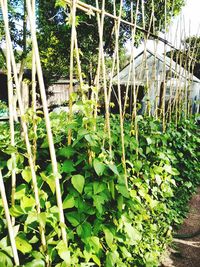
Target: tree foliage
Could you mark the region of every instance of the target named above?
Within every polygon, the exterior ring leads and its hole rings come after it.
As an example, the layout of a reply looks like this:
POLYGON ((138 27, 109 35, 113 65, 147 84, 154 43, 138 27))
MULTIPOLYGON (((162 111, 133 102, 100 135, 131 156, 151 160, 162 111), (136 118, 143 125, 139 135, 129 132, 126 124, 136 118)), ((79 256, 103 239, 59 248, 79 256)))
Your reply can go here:
MULTIPOLYGON (((70 24, 70 9, 65 3, 65 1, 51 1, 43 0, 39 2, 38 10, 39 42, 42 55, 42 62, 47 72, 52 76, 67 75, 68 73, 70 45, 70 35, 71 31, 70 24)), ((89 14, 89 15, 77 9, 76 26, 79 48, 82 53, 81 59, 84 67, 83 71, 87 77, 93 78, 96 71, 97 63, 97 56, 99 44, 99 37, 98 26, 96 16, 89 14)), ((139 4, 139 12, 137 18, 134 19, 138 26, 142 27, 146 30, 149 30, 149 24, 151 25, 150 30, 155 33, 163 29, 165 22, 165 4, 164 6, 165 1, 159 0, 153 4, 146 1, 144 1, 144 15, 145 25, 143 25, 142 7, 139 4), (154 9, 154 19, 152 23, 150 23, 154 9)), ((114 50, 115 45, 114 20, 106 16, 105 15, 104 26, 104 50, 107 55, 112 55, 114 50)), ((167 3, 167 14, 166 21, 168 25, 173 16, 178 14, 185 1, 183 0, 178 0, 174 1, 170 0, 167 3)), ((131 38, 131 29, 128 25, 121 23, 120 34, 120 48, 122 49, 127 39, 131 38)), ((131 0, 126 0, 124 3, 122 13, 122 19, 129 21, 131 21, 131 0)), ((105 2, 105 10, 113 15, 114 13, 113 1, 110 0, 105 2)), ((137 31, 136 38, 136 46, 145 36, 139 31, 137 31)), ((120 0, 116 0, 116 15, 119 15, 120 0)), ((133 1, 133 11, 135 15, 137 1, 133 1)), ((86 3, 94 6, 94 1, 90 0, 87 0, 86 3)), ((99 8, 102 9, 102 4, 99 0, 99 8)))
MULTIPOLYGON (((51 0, 53 1, 43 0, 36 0, 37 21, 39 46, 41 55, 42 64, 46 75, 48 79, 57 78, 61 76, 68 76, 69 68, 71 25, 70 24, 70 7, 66 5, 66 1, 51 0)), ((78 45, 81 52, 81 59, 83 67, 83 71, 86 75, 87 79, 93 79, 96 71, 97 63, 97 58, 99 43, 99 36, 97 20, 95 15, 85 13, 77 9, 76 26, 78 41, 78 45)), ((139 10, 137 18, 133 15, 134 19, 138 26, 142 27, 146 30, 150 30, 155 33, 165 28, 165 0, 153 1, 148 1, 144 0, 144 13, 142 10, 142 3, 139 4, 139 10), (145 26, 143 23, 145 20, 145 26)), ((22 22, 24 18, 24 0, 9 0, 9 14, 11 33, 14 44, 16 48, 23 48, 24 44, 24 30, 22 22)), ((112 55, 115 47, 114 20, 105 16, 104 25, 104 48, 106 55, 112 55)), ((166 10, 166 22, 169 24, 171 17, 178 14, 185 0, 168 0, 166 10)), ((123 45, 131 36, 131 29, 128 25, 121 23, 120 32, 120 48, 123 49, 123 45)), ((131 0, 127 0, 123 2, 122 17, 124 20, 131 21, 131 0)), ((114 8, 113 1, 109 0, 105 2, 105 10, 114 15, 114 8)), ((140 31, 136 31, 136 45, 145 37, 140 31)), ((3 41, 5 37, 3 29, 2 14, 0 16, 1 41, 3 41)), ((120 0, 115 0, 116 10, 116 15, 119 15, 120 0)), ((135 15, 137 1, 133 1, 133 11, 135 15)), ((87 0, 86 3, 94 6, 95 4, 93 0, 87 0)), ((99 8, 101 9, 102 2, 99 0, 99 8)), ((30 51, 28 46, 27 53, 30 51)))

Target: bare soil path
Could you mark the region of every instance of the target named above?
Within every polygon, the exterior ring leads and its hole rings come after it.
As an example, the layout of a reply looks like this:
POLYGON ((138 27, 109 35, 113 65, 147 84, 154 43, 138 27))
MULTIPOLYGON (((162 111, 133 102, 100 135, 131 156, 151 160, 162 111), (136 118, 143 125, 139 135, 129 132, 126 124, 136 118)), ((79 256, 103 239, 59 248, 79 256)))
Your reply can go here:
MULTIPOLYGON (((171 250, 168 256, 164 259, 162 267, 200 267, 200 234, 196 236, 191 238, 183 239, 174 239, 173 245, 176 249, 171 250)), ((190 201, 189 206, 190 204, 190 211, 187 218, 185 220, 178 233, 179 234, 191 234, 196 232, 200 230, 200 188, 199 188, 196 195, 194 195, 190 201)))

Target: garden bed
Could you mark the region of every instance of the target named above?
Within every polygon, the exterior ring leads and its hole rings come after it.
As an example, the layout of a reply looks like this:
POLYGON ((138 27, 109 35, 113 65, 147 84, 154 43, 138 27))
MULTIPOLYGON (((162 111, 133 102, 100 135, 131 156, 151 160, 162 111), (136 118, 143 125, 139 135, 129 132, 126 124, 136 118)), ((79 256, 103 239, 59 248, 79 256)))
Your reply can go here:
MULTIPOLYGON (((173 124, 169 125, 165 133, 163 133, 161 123, 151 118, 138 117, 139 137, 136 142, 134 128, 128 118, 124 121, 124 134, 126 157, 126 170, 122 162, 122 149, 120 135, 119 119, 117 115, 111 115, 111 141, 105 131, 104 117, 98 117, 95 125, 93 119, 89 120, 81 115, 75 115, 73 120, 68 121, 67 114, 63 112, 59 114, 51 113, 51 120, 58 163, 66 231, 68 240, 68 248, 61 239, 61 229, 55 191, 55 178, 52 174, 52 167, 50 159, 47 136, 43 120, 37 116, 37 135, 33 129, 33 125, 29 115, 25 118, 29 124, 29 135, 36 158, 35 167, 39 192, 41 211, 38 215, 35 205, 35 198, 33 192, 31 172, 28 164, 26 148, 21 134, 19 125, 16 125, 16 143, 15 147, 10 146, 8 124, 0 124, 1 131, 0 140, 0 162, 9 203, 11 203, 12 194, 10 177, 13 168, 17 175, 17 185, 14 197, 14 205, 10 205, 10 215, 15 218, 15 238, 21 264, 25 266, 104 266, 109 267, 158 266, 162 254, 172 239, 172 229, 176 229, 186 215, 188 201, 200 181, 199 172, 199 154, 198 149, 200 144, 198 128, 194 120, 185 120, 179 123, 177 127, 173 124), (41 246, 41 235, 39 229, 39 223, 43 226, 47 247, 41 246), (70 130, 72 137, 72 145, 67 145, 67 136, 70 130), (15 162, 10 158, 13 152, 16 158, 15 162)), ((8 232, 4 216, 4 210, 1 203, 0 238, 0 263, 4 266, 13 266, 12 252, 8 236, 8 232)))

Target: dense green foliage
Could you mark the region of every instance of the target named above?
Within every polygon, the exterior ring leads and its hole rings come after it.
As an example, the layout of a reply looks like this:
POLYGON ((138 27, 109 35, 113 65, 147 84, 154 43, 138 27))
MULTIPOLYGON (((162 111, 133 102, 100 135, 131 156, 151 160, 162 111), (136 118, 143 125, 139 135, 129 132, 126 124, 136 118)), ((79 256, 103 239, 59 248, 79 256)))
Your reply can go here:
MULTIPOLYGON (((121 164, 121 148, 119 122, 118 116, 111 116, 112 154, 108 153, 108 145, 104 131, 104 117, 99 117, 97 121, 97 129, 93 131, 93 120, 77 114, 73 120, 69 122, 65 113, 57 114, 52 113, 51 118, 55 144, 61 177, 62 196, 71 258, 71 265, 69 265, 69 254, 65 249, 60 238, 60 229, 58 223, 58 209, 56 205, 55 186, 49 155, 48 145, 44 121, 38 117, 37 137, 34 135, 30 118, 31 112, 25 118, 29 123, 30 130, 29 135, 31 140, 37 139, 37 158, 36 167, 42 213, 38 216, 36 212, 30 170, 28 166, 26 150, 17 125, 16 126, 16 147, 10 147, 8 127, 5 123, 0 125, 0 167, 3 173, 9 201, 10 201, 10 172, 14 167, 17 173, 16 204, 10 208, 10 214, 16 218, 16 239, 17 247, 20 252, 20 262, 26 266, 46 266, 44 261, 48 261, 54 266, 91 266, 122 267, 157 266, 161 255, 167 244, 171 241, 172 227, 176 227, 185 216, 187 203, 196 186, 200 183, 198 163, 200 159, 198 150, 200 143, 198 128, 193 120, 180 122, 177 129, 173 125, 169 125, 167 132, 163 134, 160 122, 149 118, 138 116, 139 130, 139 143, 135 142, 134 132, 128 119, 124 122, 127 173, 128 185, 125 184, 124 170, 121 164), (38 228, 38 220, 44 224, 48 249, 46 253, 42 250, 38 228), (72 145, 68 147, 66 137, 69 129, 72 129, 72 145), (16 162, 12 162, 10 154, 16 152, 16 162)), ((13 266, 11 254, 11 250, 4 218, 4 211, 0 202, 0 266, 13 266)))

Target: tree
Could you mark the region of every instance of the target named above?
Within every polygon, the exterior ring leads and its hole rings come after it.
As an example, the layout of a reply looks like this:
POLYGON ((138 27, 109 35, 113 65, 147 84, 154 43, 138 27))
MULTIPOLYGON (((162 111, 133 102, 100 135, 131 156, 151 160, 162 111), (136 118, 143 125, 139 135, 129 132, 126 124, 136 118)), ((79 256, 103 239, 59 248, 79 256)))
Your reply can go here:
MULTIPOLYGON (((69 63, 70 31, 69 18, 70 20, 70 12, 69 8, 64 1, 54 0, 50 2, 47 0, 39 0, 38 11, 39 43, 41 51, 42 62, 47 73, 51 76, 67 75, 69 63)), ((97 61, 97 52, 99 44, 99 37, 97 21, 95 16, 90 16, 79 10, 77 10, 77 27, 78 45, 82 53, 81 59, 84 67, 83 72, 89 77, 93 77, 96 71, 97 61)), ((144 19, 146 23, 143 26, 142 9, 141 4, 140 4, 138 16, 136 21, 137 25, 144 28, 145 30, 149 30, 149 26, 151 20, 151 16, 154 8, 154 16, 156 19, 150 28, 155 33, 163 29, 165 22, 165 0, 151 1, 150 5, 148 1, 144 1, 144 19)), ((114 20, 105 16, 104 27, 104 50, 107 55, 112 55, 115 47, 114 24, 114 20)), ((184 0, 167 0, 167 14, 166 21, 168 25, 171 18, 179 13, 184 3, 184 0)), ((129 26, 122 23, 120 30, 120 48, 122 48, 126 40, 131 37, 131 29, 129 26)), ((130 21, 131 13, 130 4, 132 0, 125 0, 123 7, 122 18, 126 20, 130 21)), ((113 1, 108 0, 105 7, 106 11, 113 14, 113 1)), ((137 42, 141 42, 144 36, 140 31, 137 31, 137 42)), ((118 15, 120 1, 116 0, 116 11, 118 15)), ((94 5, 94 0, 86 0, 86 4, 94 5)), ((136 8, 136 1, 133 1, 133 11, 135 14, 136 8)), ((101 9, 101 1, 99 1, 99 8, 101 9)))
MULTIPOLYGON (((65 0, 36 0, 38 39, 42 64, 47 80, 57 79, 62 76, 68 76, 69 70, 71 29, 70 24, 70 9, 65 0)), ((96 71, 99 42, 98 26, 96 16, 89 15, 77 8, 76 26, 78 41, 78 45, 81 52, 81 58, 83 69, 87 79, 94 79, 96 71)), ((149 30, 155 33, 165 28, 165 21, 169 24, 170 19, 180 11, 184 3, 184 0, 167 0, 166 13, 166 21, 165 18, 165 0, 150 1, 142 0, 139 5, 139 10, 137 18, 135 20, 138 26, 142 27, 147 31, 149 30), (144 4, 144 13, 143 11, 141 2, 144 4)), ((21 47, 22 51, 25 46, 24 31, 25 23, 23 27, 17 26, 16 22, 24 20, 24 14, 23 10, 25 6, 23 0, 10 0, 9 14, 11 25, 11 29, 13 41, 16 47, 21 47)), ((104 48, 105 54, 109 56, 113 54, 115 45, 114 20, 105 15, 104 28, 104 48)), ((133 12, 135 15, 137 1, 130 0, 123 1, 122 19, 131 21, 131 1, 133 4, 133 12)), ((121 22, 119 43, 119 47, 123 50, 123 46, 126 40, 131 37, 131 27, 121 22)), ((112 14, 114 13, 113 0, 105 0, 105 10, 112 14)), ((141 31, 137 30, 136 35, 136 46, 145 36, 141 31)), ((115 0, 116 8, 116 16, 119 12, 120 0, 115 0)), ((27 46, 25 51, 19 59, 27 55, 31 47, 27 46)), ((94 5, 95 0, 86 0, 86 4, 94 5)), ((99 1, 99 8, 102 8, 102 1, 99 1)))
POLYGON ((200 79, 200 35, 199 37, 195 36, 191 37, 188 37, 184 42, 187 48, 186 53, 190 57, 186 57, 185 61, 187 61, 186 64, 188 66, 188 70, 192 72, 194 75, 200 79))
POLYGON ((182 41, 182 46, 183 44, 184 49, 178 50, 173 50, 168 53, 168 56, 172 56, 174 61, 176 61, 180 64, 186 69, 190 72, 194 74, 196 77, 200 79, 200 37, 195 36, 191 36, 182 41))

